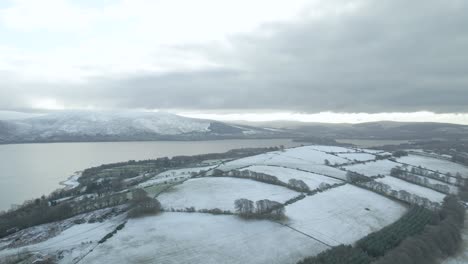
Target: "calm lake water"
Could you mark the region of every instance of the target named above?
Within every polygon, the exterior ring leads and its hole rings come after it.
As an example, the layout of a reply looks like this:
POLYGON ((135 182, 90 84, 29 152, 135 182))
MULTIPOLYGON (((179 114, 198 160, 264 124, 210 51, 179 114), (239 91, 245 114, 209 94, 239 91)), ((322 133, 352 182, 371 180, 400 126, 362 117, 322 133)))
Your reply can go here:
POLYGON ((38 197, 44 194, 48 194, 56 189, 61 187, 60 182, 65 180, 75 172, 90 167, 108 163, 131 160, 137 160, 180 155, 191 155, 222 152, 235 148, 252 147, 266 147, 283 145, 287 147, 301 145, 286 139, 271 139, 267 140, 231 140, 178 142, 170 141, 136 142, 110 142, 88 143, 64 143, 0 145, 0 210, 6 210, 13 204, 20 204, 25 200, 38 197))

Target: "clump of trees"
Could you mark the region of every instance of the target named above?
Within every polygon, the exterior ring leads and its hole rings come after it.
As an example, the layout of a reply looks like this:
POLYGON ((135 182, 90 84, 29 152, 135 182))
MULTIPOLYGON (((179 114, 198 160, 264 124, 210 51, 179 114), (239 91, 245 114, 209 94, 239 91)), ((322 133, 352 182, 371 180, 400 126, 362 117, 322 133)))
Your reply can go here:
POLYGON ((156 199, 148 196, 147 192, 142 189, 133 190, 132 195, 131 208, 127 216, 132 218, 137 217, 159 213, 161 210, 161 206, 160 202, 156 199))
POLYGON ((66 219, 74 215, 72 208, 69 204, 60 204, 56 206, 49 206, 47 200, 43 198, 35 200, 23 205, 20 209, 7 212, 1 215, 0 216, 0 238, 6 236, 19 230, 33 226, 51 222, 66 219))
POLYGON ((361 249, 369 255, 375 257, 383 256, 388 250, 394 248, 406 238, 420 233, 427 224, 435 222, 435 214, 429 210, 422 207, 417 206, 410 209, 410 211, 397 221, 381 230, 370 234, 357 242, 356 246, 361 249))
POLYGON ((366 182, 371 180, 371 178, 359 173, 351 171, 347 171, 346 176, 346 178, 348 182, 353 183, 366 182))
POLYGON ((423 232, 415 236, 408 238, 387 254, 376 262, 376 264, 391 264, 396 263, 403 264, 422 263, 433 264, 438 263, 438 259, 447 257, 454 254, 459 250, 462 240, 461 235, 465 214, 465 210, 456 197, 452 196, 448 196, 445 200, 442 209, 439 214, 439 222, 435 225, 427 225, 423 232))
POLYGON ((340 245, 321 253, 316 256, 306 258, 297 264, 345 264, 343 263, 350 264, 367 264, 371 263, 371 258, 366 253, 359 249, 353 247, 349 245, 340 245))
POLYGON ((304 181, 295 179, 290 179, 288 182, 288 186, 292 189, 296 190, 300 192, 306 192, 306 193, 310 192, 310 188, 309 187, 304 181))
POLYGON ((247 218, 260 218, 277 219, 281 219, 285 217, 285 209, 284 205, 278 202, 265 199, 254 202, 250 200, 242 198, 243 199, 237 199, 234 203, 235 208, 237 213, 241 216, 247 218))
MULTIPOLYGON (((241 171, 239 170, 231 170, 225 175, 227 176, 239 178, 246 178, 266 183, 278 185, 283 185, 285 184, 281 181, 275 176, 269 175, 264 173, 260 173, 252 171, 246 170, 241 171)), ((225 174, 221 173, 219 174, 216 175, 222 176, 225 174)))
POLYGON ((467 202, 468 202, 468 181, 465 181, 463 185, 459 187, 459 194, 458 194, 461 200, 467 202))

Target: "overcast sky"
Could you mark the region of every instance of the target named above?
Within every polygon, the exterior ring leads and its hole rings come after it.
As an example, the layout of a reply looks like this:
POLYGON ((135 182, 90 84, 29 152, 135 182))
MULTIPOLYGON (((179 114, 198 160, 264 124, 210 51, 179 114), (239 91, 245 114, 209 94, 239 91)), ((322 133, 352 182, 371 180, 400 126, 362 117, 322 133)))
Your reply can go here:
POLYGON ((468 14, 468 1, 464 0, 240 0, 233 1, 211 0, 101 0, 16 0, 12 1, 2 0, 0 4, 0 110, 22 111, 60 109, 114 109, 165 110, 190 116, 223 119, 269 120, 278 119, 353 122, 373 121, 382 119, 468 123, 468 14))

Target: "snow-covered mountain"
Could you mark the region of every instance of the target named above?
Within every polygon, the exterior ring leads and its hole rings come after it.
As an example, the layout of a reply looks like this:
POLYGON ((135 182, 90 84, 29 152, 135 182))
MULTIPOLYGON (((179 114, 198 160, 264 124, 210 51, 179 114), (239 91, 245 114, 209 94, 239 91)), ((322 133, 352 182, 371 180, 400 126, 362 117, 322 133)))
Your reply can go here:
POLYGON ((236 138, 257 136, 261 137, 275 134, 271 131, 247 126, 233 125, 215 121, 189 118, 163 112, 137 112, 133 111, 121 112, 70 111, 64 111, 28 118, 0 121, 0 142, 4 143, 21 142, 46 142, 71 141, 151 140, 164 139, 182 140, 187 139, 236 138))

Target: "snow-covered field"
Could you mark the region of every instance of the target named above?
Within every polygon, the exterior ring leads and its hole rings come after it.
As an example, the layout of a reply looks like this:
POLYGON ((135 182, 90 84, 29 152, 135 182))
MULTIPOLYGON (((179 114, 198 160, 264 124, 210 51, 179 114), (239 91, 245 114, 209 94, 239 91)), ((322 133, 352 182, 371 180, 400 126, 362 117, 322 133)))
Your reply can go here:
POLYGON ((291 179, 295 179, 304 181, 308 185, 311 190, 318 188, 321 183, 324 183, 332 185, 337 183, 341 183, 342 181, 332 178, 316 174, 283 167, 269 166, 257 165, 259 166, 251 166, 242 170, 247 170, 270 175, 275 176, 280 180, 286 183, 291 179))
POLYGON ((372 192, 350 185, 345 185, 306 198, 286 207, 286 214, 289 219, 289 225, 305 233, 315 237, 331 245, 347 244, 352 243, 370 233, 378 230, 392 223, 398 219, 406 212, 406 208, 402 205, 394 201, 372 192))
POLYGON ((445 160, 428 157, 417 155, 409 155, 397 159, 397 161, 415 166, 421 166, 430 170, 439 171, 443 173, 450 173, 454 176, 458 171, 464 178, 468 178, 468 167, 462 165, 445 160))
POLYGON ((348 170, 355 172, 360 173, 366 176, 388 175, 390 175, 390 173, 391 169, 397 166, 401 166, 401 164, 388 160, 380 160, 373 162, 369 162, 362 164, 358 164, 346 166, 342 167, 348 170))
POLYGON ((192 263, 217 264, 222 263, 231 264, 260 264, 264 263, 293 264, 307 256, 316 254, 326 249, 323 245, 303 235, 288 228, 273 222, 256 220, 247 221, 234 216, 217 216, 194 213, 165 213, 158 216, 129 220, 124 229, 119 232, 105 243, 99 246, 83 260, 83 263, 97 264, 106 263, 163 263, 167 264, 192 263))
POLYGON ((358 161, 365 161, 374 160, 376 156, 372 154, 366 153, 339 153, 337 155, 343 158, 347 159, 351 161, 357 160, 358 161))
POLYGON ((319 151, 331 153, 336 153, 351 152, 349 153, 357 152, 357 150, 352 148, 348 148, 336 146, 315 145, 312 145, 308 147, 319 151))
POLYGON ((424 197, 434 202, 442 202, 446 195, 428 188, 427 188, 414 184, 408 182, 391 176, 387 176, 383 178, 376 179, 376 181, 384 183, 390 186, 394 190, 398 191, 400 190, 404 190, 410 193, 415 194, 419 196, 424 197))
POLYGON ((335 168, 324 165, 326 159, 332 164, 338 163, 339 164, 350 162, 343 158, 313 149, 317 146, 305 146, 285 150, 284 152, 279 151, 267 153, 228 162, 219 166, 219 169, 226 171, 243 168, 254 165, 270 165, 290 168, 304 170, 315 173, 327 175, 344 180, 346 179, 346 172, 335 168))
POLYGON ((166 182, 171 182, 185 179, 190 178, 192 173, 199 173, 202 171, 207 171, 217 166, 215 165, 210 165, 212 166, 196 167, 171 170, 170 170, 163 172, 142 183, 138 184, 138 187, 146 187, 166 182))
MULTIPOLYGON (((342 163, 347 161, 346 159, 317 150, 317 146, 305 146, 303 147, 292 148, 280 153, 279 157, 280 156, 289 157, 302 160, 315 164, 323 164, 326 159, 332 164, 338 163, 342 163)), ((273 159, 278 159, 278 157, 274 157, 273 159)))
POLYGON ((213 209, 218 208, 222 210, 229 210, 234 212, 234 201, 241 198, 245 198, 254 201, 263 199, 267 199, 283 203, 288 200, 299 195, 299 193, 283 187, 259 182, 251 180, 225 177, 203 178, 191 179, 181 184, 174 187, 158 196, 158 199, 165 209, 184 209, 192 206, 196 209, 213 209))

